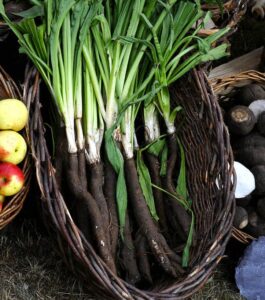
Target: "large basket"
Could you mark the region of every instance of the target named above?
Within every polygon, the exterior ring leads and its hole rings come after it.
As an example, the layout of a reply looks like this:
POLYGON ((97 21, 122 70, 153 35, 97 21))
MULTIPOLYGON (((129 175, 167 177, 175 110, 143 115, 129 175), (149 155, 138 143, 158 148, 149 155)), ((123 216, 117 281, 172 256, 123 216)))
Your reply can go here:
MULTIPOLYGON (((21 210, 28 193, 29 189, 31 173, 31 160, 29 150, 26 157, 21 165, 22 170, 25 176, 25 183, 21 191, 17 194, 11 198, 4 204, 2 212, 0 214, 0 230, 10 223, 21 210)), ((22 96, 20 90, 15 83, 7 73, 0 67, 0 99, 11 98, 22 99, 22 96)), ((28 127, 22 131, 22 133, 28 145, 28 150, 30 145, 28 137, 29 137, 28 132, 28 127)))
MULTIPOLYGON (((237 89, 244 86, 252 83, 256 83, 265 86, 265 73, 260 72, 255 70, 251 70, 243 72, 234 75, 221 78, 215 78, 209 81, 212 87, 215 94, 219 96, 220 99, 231 97, 236 93, 237 89)), ((253 237, 242 230, 239 230, 233 227, 232 233, 233 237, 242 243, 248 243, 254 239, 253 237)))
POLYGON ((32 153, 35 161, 37 180, 40 188, 42 212, 46 223, 53 237, 57 240, 61 254, 71 270, 80 276, 86 283, 86 287, 101 299, 183 299, 190 296, 202 287, 211 275, 223 256, 226 245, 230 237, 234 212, 234 187, 230 179, 234 175, 233 164, 233 158, 228 135, 217 100, 213 95, 203 72, 199 71, 191 74, 172 91, 175 102, 182 106, 186 114, 179 137, 186 151, 188 185, 189 193, 192 199, 196 222, 197 243, 191 250, 190 268, 185 275, 177 280, 166 281, 161 278, 160 284, 149 290, 141 290, 127 283, 113 274, 95 252, 93 248, 79 231, 71 216, 64 199, 58 188, 55 176, 55 169, 53 165, 45 136, 50 130, 44 124, 41 107, 43 103, 39 91, 39 75, 34 70, 29 72, 26 81, 24 94, 28 95, 27 103, 30 107, 30 133, 32 145, 32 153))

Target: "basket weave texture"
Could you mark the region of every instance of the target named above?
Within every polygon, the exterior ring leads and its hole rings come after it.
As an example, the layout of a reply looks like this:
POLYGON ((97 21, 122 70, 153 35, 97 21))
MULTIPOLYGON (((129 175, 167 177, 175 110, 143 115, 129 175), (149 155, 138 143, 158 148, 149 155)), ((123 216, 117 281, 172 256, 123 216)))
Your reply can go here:
POLYGON ((28 94, 27 103, 30 107, 30 134, 32 145, 32 153, 35 160, 36 174, 41 193, 41 210, 46 224, 57 242, 62 256, 70 269, 82 278, 93 293, 101 299, 183 299, 190 296, 202 287, 222 258, 226 245, 230 237, 234 212, 234 187, 231 181, 231 176, 235 175, 233 168, 233 157, 229 141, 229 136, 223 121, 221 112, 217 101, 202 71, 194 72, 172 89, 172 95, 175 102, 183 107, 186 116, 181 120, 182 124, 179 137, 185 149, 187 165, 187 177, 189 194, 192 200, 196 221, 197 242, 191 250, 190 266, 185 275, 177 280, 167 280, 163 278, 150 290, 142 290, 134 287, 112 273, 106 266, 79 230, 73 220, 56 182, 55 171, 45 136, 45 129, 41 108, 43 104, 39 90, 39 75, 34 70, 29 72, 26 81, 24 94, 28 94))
MULTIPOLYGON (((21 210, 23 207, 23 205, 29 191, 30 182, 31 174, 31 167, 32 167, 30 155, 29 150, 26 156, 22 163, 21 168, 24 174, 25 178, 25 183, 21 191, 7 201, 4 205, 3 209, 0 214, 0 230, 10 223, 21 210)), ((8 74, 0 66, 0 99, 12 98, 23 99, 19 88, 8 74)), ((29 137, 28 132, 28 126, 22 131, 22 135, 23 135, 27 143, 29 148, 30 145, 28 137, 29 137)))
MULTIPOLYGON (((238 88, 245 86, 252 83, 259 84, 265 87, 265 73, 260 72, 255 70, 251 70, 247 71, 228 77, 226 77, 209 81, 213 89, 214 93, 220 97, 220 99, 229 97, 233 96, 238 88)), ((246 244, 253 240, 253 237, 242 230, 237 229, 233 226, 232 232, 232 236, 239 241, 246 244)))

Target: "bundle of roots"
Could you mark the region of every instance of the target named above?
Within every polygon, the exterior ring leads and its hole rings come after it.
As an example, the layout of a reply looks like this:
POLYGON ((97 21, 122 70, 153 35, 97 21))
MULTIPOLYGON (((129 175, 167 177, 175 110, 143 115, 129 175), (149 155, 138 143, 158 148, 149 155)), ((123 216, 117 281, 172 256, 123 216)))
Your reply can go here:
MULTIPOLYGON (((58 239, 62 252, 70 267, 79 273, 95 287, 94 291, 99 295, 113 299, 184 299, 175 297, 177 292, 181 296, 191 294, 205 282, 218 262, 230 235, 234 210, 233 196, 234 188, 230 179, 233 174, 232 154, 226 129, 223 127, 221 111, 208 93, 202 73, 194 73, 189 81, 191 88, 187 89, 186 84, 178 86, 178 94, 173 87, 174 100, 184 105, 187 112, 183 127, 176 133, 166 136, 168 152, 166 164, 166 176, 161 176, 161 160, 149 151, 142 151, 144 161, 149 171, 153 185, 153 193, 158 220, 154 220, 144 197, 135 160, 124 157, 124 170, 128 199, 128 205, 124 230, 120 230, 117 202, 117 175, 103 148, 101 155, 101 160, 95 164, 89 164, 83 150, 75 154, 68 153, 64 128, 60 128, 56 134, 57 142, 52 163, 45 138, 49 141, 49 130, 45 133, 41 116, 46 113, 44 106, 40 115, 39 81, 35 74, 28 71, 27 81, 34 85, 26 85, 30 92, 27 100, 31 106, 32 119, 31 123, 32 151, 37 163, 37 177, 41 190, 46 220, 49 228, 63 236, 58 239), (191 207, 195 216, 195 224, 191 244, 189 265, 183 268, 182 259, 190 236, 192 216, 176 199, 176 182, 180 169, 180 150, 177 140, 178 136, 182 142, 187 161, 187 184, 192 203, 191 207), (74 258, 65 250, 70 248, 74 254, 74 258), (148 287, 153 289, 149 292, 141 292, 148 287), (192 101, 185 101, 190 94, 192 101), (200 94, 206 95, 202 99, 200 94), (195 92, 197 96, 191 95, 195 92)), ((181 125, 181 113, 177 121, 181 125)))

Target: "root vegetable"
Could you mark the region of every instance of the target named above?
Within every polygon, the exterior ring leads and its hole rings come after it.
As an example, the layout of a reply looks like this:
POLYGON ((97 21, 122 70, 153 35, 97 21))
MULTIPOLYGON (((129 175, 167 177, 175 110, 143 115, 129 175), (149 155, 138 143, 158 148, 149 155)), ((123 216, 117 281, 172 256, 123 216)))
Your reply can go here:
POLYGON ((253 174, 255 178, 256 187, 255 190, 255 195, 256 195, 260 196, 265 195, 265 165, 257 165, 251 169, 251 171, 253 174))
MULTIPOLYGON (((177 158, 177 144, 176 133, 174 133, 168 136, 168 153, 167 170, 166 177, 164 181, 166 190, 173 195, 176 193, 175 190, 173 182, 174 174, 177 158)), ((188 237, 188 236, 190 229, 191 221, 191 217, 185 209, 175 198, 168 196, 167 199, 169 200, 171 209, 172 215, 176 216, 178 222, 186 237, 188 237)))
POLYGON ((249 134, 236 140, 236 142, 233 146, 234 149, 239 150, 250 147, 254 148, 259 147, 265 147, 265 137, 260 134, 256 132, 253 132, 249 134))
POLYGON ((257 146, 255 147, 247 147, 240 150, 236 150, 235 152, 235 156, 237 160, 238 161, 245 165, 246 167, 251 168, 257 165, 265 165, 265 147, 261 147, 257 146))
POLYGON ((148 256, 149 251, 148 250, 149 247, 148 246, 146 238, 142 236, 143 235, 139 233, 137 238, 136 241, 136 250, 138 265, 141 276, 143 280, 151 284, 153 283, 151 268, 148 256))
MULTIPOLYGON (((165 204, 163 195, 162 191, 156 188, 153 188, 153 192, 155 201, 156 209, 159 219, 159 223, 162 233, 166 235, 168 234, 168 229, 166 213, 165 204)), ((147 152, 146 154, 146 158, 148 162, 148 165, 150 172, 151 179, 153 184, 159 187, 163 186, 162 185, 160 174, 160 164, 158 158, 152 154, 147 152)))
POLYGON ((259 116, 257 124, 257 126, 259 133, 263 135, 264 137, 265 135, 265 112, 262 112, 259 116))
POLYGON ((260 198, 257 203, 257 212, 265 221, 265 198, 260 198))
POLYGON ((127 213, 126 217, 126 221, 124 231, 124 238, 123 242, 121 246, 121 255, 122 267, 125 271, 126 275, 125 277, 127 282, 132 283, 130 284, 135 284, 140 281, 141 277, 141 276, 138 269, 136 257, 136 251, 135 246, 133 242, 132 235, 131 231, 132 231, 130 223, 129 215, 127 213))
POLYGON ((252 196, 250 195, 247 196, 242 198, 236 198, 236 204, 237 206, 246 207, 250 204, 252 200, 252 196))
POLYGON ((91 229, 92 230, 97 248, 100 255, 105 262, 110 268, 114 272, 116 272, 116 268, 110 251, 108 240, 105 234, 107 234, 103 225, 104 224, 102 218, 100 211, 95 200, 92 196, 87 190, 87 188, 84 183, 84 178, 80 179, 79 174, 79 167, 78 156, 75 154, 69 154, 67 161, 67 180, 69 187, 76 202, 77 210, 78 220, 80 224, 80 228, 84 234, 87 232, 87 223, 89 222, 91 229))
POLYGON ((117 182, 116 178, 116 174, 114 170, 109 162, 107 158, 106 157, 105 168, 105 173, 104 171, 105 176, 104 185, 104 193, 108 207, 109 215, 109 230, 111 249, 112 254, 113 258, 115 258, 117 253, 118 242, 119 232, 119 225, 117 212, 116 195, 116 186, 117 182))
POLYGON ((245 229, 246 232, 253 236, 257 238, 260 236, 265 235, 265 224, 264 220, 263 220, 259 217, 255 211, 254 211, 249 214, 249 224, 245 229))
POLYGON ((265 91, 260 85, 256 84, 249 84, 239 89, 238 93, 237 93, 236 97, 239 103, 240 103, 247 106, 251 104, 254 101, 260 99, 265 99, 265 91))
POLYGON ((232 108, 227 114, 226 118, 228 127, 230 132, 239 135, 246 135, 251 132, 255 125, 256 121, 256 119, 253 113, 248 107, 240 105, 237 105, 232 108))
MULTIPOLYGON (((103 171, 103 167, 101 162, 100 162, 93 164, 89 165, 89 169, 90 173, 89 178, 89 186, 91 193, 95 200, 98 206, 100 211, 103 224, 104 227, 106 231, 106 237, 108 240, 108 245, 110 245, 108 230, 109 228, 109 213, 107 203, 105 197, 103 193, 103 182, 104 178, 103 171)), ((86 174, 83 174, 84 178, 86 178, 86 174)))
POLYGON ((128 190, 130 194, 130 199, 135 219, 140 229, 141 234, 146 238, 149 247, 156 259, 165 272, 175 277, 176 277, 178 273, 182 273, 184 271, 180 265, 182 259, 172 251, 168 245, 163 235, 159 231, 158 227, 154 222, 151 216, 142 193, 139 183, 135 163, 133 159, 127 159, 125 162, 126 178, 127 182, 128 190))
POLYGON ((239 229, 242 229, 246 227, 248 223, 248 214, 246 210, 242 207, 238 206, 237 205, 235 215, 233 223, 234 226, 239 229))

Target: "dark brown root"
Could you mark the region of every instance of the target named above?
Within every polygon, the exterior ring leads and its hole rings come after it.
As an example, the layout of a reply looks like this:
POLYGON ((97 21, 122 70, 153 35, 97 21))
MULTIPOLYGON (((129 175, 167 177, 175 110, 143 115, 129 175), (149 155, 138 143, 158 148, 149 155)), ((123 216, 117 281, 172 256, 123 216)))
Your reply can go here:
MULTIPOLYGON (((164 182, 164 188, 171 194, 175 195, 176 193, 173 180, 175 168, 177 160, 177 155, 178 149, 177 142, 177 138, 175 133, 168 135, 168 153, 167 170, 164 182)), ((174 197, 166 196, 170 206, 170 212, 171 216, 175 216, 177 219, 177 221, 184 233, 186 240, 190 230, 191 221, 191 217, 184 207, 179 204, 177 200, 174 197)), ((179 231, 178 226, 176 228, 173 222, 172 227, 179 231)), ((178 232, 180 236, 183 236, 182 232, 178 232)))
POLYGON ((147 252, 148 247, 146 239, 140 234, 139 234, 136 240, 136 252, 139 270, 141 275, 143 279, 144 280, 151 284, 153 283, 153 280, 151 274, 151 268, 148 257, 148 250, 147 252))
POLYGON ((100 211, 95 200, 91 194, 87 190, 84 186, 84 179, 80 180, 79 175, 80 174, 79 167, 79 162, 77 153, 72 154, 68 153, 67 166, 67 181, 69 188, 76 203, 77 218, 79 227, 82 232, 87 237, 88 233, 88 229, 90 225, 99 254, 103 260, 109 267, 113 272, 116 272, 116 268, 109 248, 108 243, 104 229, 102 218, 100 211))
MULTIPOLYGON (((166 214, 163 196, 163 192, 160 190, 154 187, 153 189, 153 193, 155 201, 156 210, 159 218, 159 224, 163 234, 167 234, 168 232, 168 228, 166 214)), ((152 154, 147 152, 146 154, 146 158, 148 163, 148 169, 149 167, 151 179, 153 184, 159 187, 162 187, 162 184, 160 174, 160 164, 158 158, 152 154)))
POLYGON ((116 194, 116 181, 117 181, 115 172, 108 160, 109 159, 106 159, 105 166, 105 172, 104 189, 104 193, 108 207, 109 217, 109 231, 111 248, 112 256, 115 257, 117 252, 118 241, 119 235, 119 226, 117 213, 116 194))
POLYGON ((163 235, 159 231, 151 216, 148 208, 142 193, 138 178, 134 159, 126 159, 125 164, 126 176, 128 192, 130 196, 131 204, 135 219, 140 229, 141 234, 145 237, 152 253, 153 253, 156 259, 165 272, 175 277, 177 276, 177 272, 183 272, 183 270, 177 261, 180 261, 180 259, 169 247, 163 235))
POLYGON ((126 214, 126 221, 124 231, 124 238, 121 251, 121 262, 122 266, 125 271, 126 275, 126 281, 132 284, 134 284, 140 281, 141 277, 138 268, 136 259, 135 250, 132 237, 129 216, 130 215, 126 214))
POLYGON ((90 172, 89 181, 89 189, 97 204, 99 208, 102 218, 103 225, 105 229, 107 240, 108 238, 108 245, 110 245, 109 238, 108 230, 109 226, 109 215, 107 203, 105 197, 103 193, 103 186, 104 182, 103 171, 103 166, 101 162, 97 162, 99 163, 91 164, 89 166, 89 174, 90 172))

